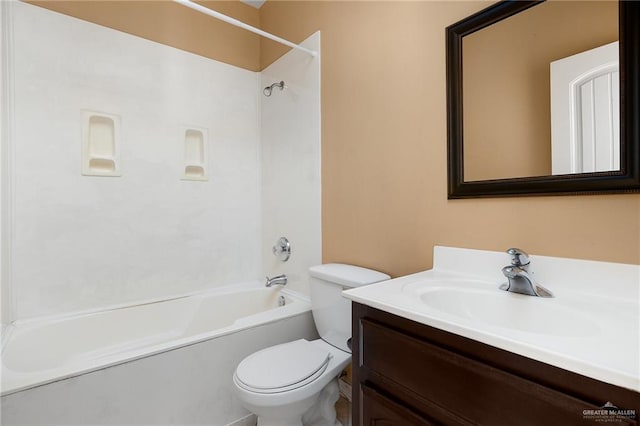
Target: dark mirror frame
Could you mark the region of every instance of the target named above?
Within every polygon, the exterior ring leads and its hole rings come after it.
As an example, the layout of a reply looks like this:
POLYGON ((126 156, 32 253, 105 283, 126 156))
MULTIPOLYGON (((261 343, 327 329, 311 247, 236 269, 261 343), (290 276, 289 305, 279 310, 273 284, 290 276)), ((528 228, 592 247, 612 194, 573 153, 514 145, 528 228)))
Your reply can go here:
POLYGON ((448 137, 448 199, 551 195, 620 193, 631 193, 640 192, 640 1, 619 1, 619 27, 620 115, 621 171, 501 179, 464 182, 463 94, 462 79, 463 63, 462 41, 463 37, 543 2, 541 1, 518 1, 506 0, 493 5, 446 28, 447 99, 448 137))

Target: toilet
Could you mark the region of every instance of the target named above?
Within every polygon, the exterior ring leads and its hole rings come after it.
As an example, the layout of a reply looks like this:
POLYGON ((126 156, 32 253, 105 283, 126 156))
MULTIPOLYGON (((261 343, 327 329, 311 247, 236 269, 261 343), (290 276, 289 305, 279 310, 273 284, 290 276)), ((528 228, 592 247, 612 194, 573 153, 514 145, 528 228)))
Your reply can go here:
POLYGON ((341 295, 342 290, 390 279, 388 275, 368 269, 344 264, 324 264, 310 268, 312 313, 320 339, 309 341, 302 339, 270 347, 253 353, 240 362, 233 375, 234 389, 243 406, 258 417, 258 426, 320 426, 339 425, 334 407, 339 395, 338 376, 351 360, 351 302, 341 295))

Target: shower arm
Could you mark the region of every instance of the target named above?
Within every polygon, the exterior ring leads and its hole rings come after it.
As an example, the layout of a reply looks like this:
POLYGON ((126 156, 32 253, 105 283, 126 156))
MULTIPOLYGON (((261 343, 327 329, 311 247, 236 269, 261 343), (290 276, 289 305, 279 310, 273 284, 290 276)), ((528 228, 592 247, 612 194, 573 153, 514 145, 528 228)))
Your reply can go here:
POLYGON ((269 86, 267 86, 263 89, 263 93, 265 97, 270 97, 274 88, 274 87, 278 87, 281 91, 286 87, 284 81, 279 81, 281 82, 274 83, 269 86))
POLYGON ((252 26, 211 9, 205 7, 188 0, 172 0, 175 2, 207 15, 244 29, 277 42, 292 48, 303 51, 313 57, 317 57, 317 52, 306 48, 252 26))

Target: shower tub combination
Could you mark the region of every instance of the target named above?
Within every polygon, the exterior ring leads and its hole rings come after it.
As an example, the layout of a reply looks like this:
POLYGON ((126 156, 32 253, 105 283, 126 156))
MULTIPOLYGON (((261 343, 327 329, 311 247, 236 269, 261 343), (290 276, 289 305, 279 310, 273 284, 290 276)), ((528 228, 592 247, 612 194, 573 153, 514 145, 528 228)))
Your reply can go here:
POLYGON ((246 356, 262 348, 301 338, 317 338, 308 300, 294 293, 278 288, 265 288, 258 283, 249 283, 168 300, 86 314, 23 322, 13 325, 3 339, 1 388, 2 394, 2 425, 39 424, 193 424, 214 425, 241 424, 250 415, 238 402, 232 393, 232 375, 237 364, 246 356))

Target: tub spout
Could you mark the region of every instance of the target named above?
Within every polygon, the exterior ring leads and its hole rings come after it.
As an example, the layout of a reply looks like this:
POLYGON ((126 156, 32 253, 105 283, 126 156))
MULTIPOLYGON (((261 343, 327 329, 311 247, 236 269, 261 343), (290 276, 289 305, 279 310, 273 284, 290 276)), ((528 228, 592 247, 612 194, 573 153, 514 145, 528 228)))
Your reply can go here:
POLYGON ((287 283, 287 279, 286 275, 283 274, 270 278, 267 275, 265 285, 266 287, 270 287, 274 285, 280 285, 285 286, 287 283))

